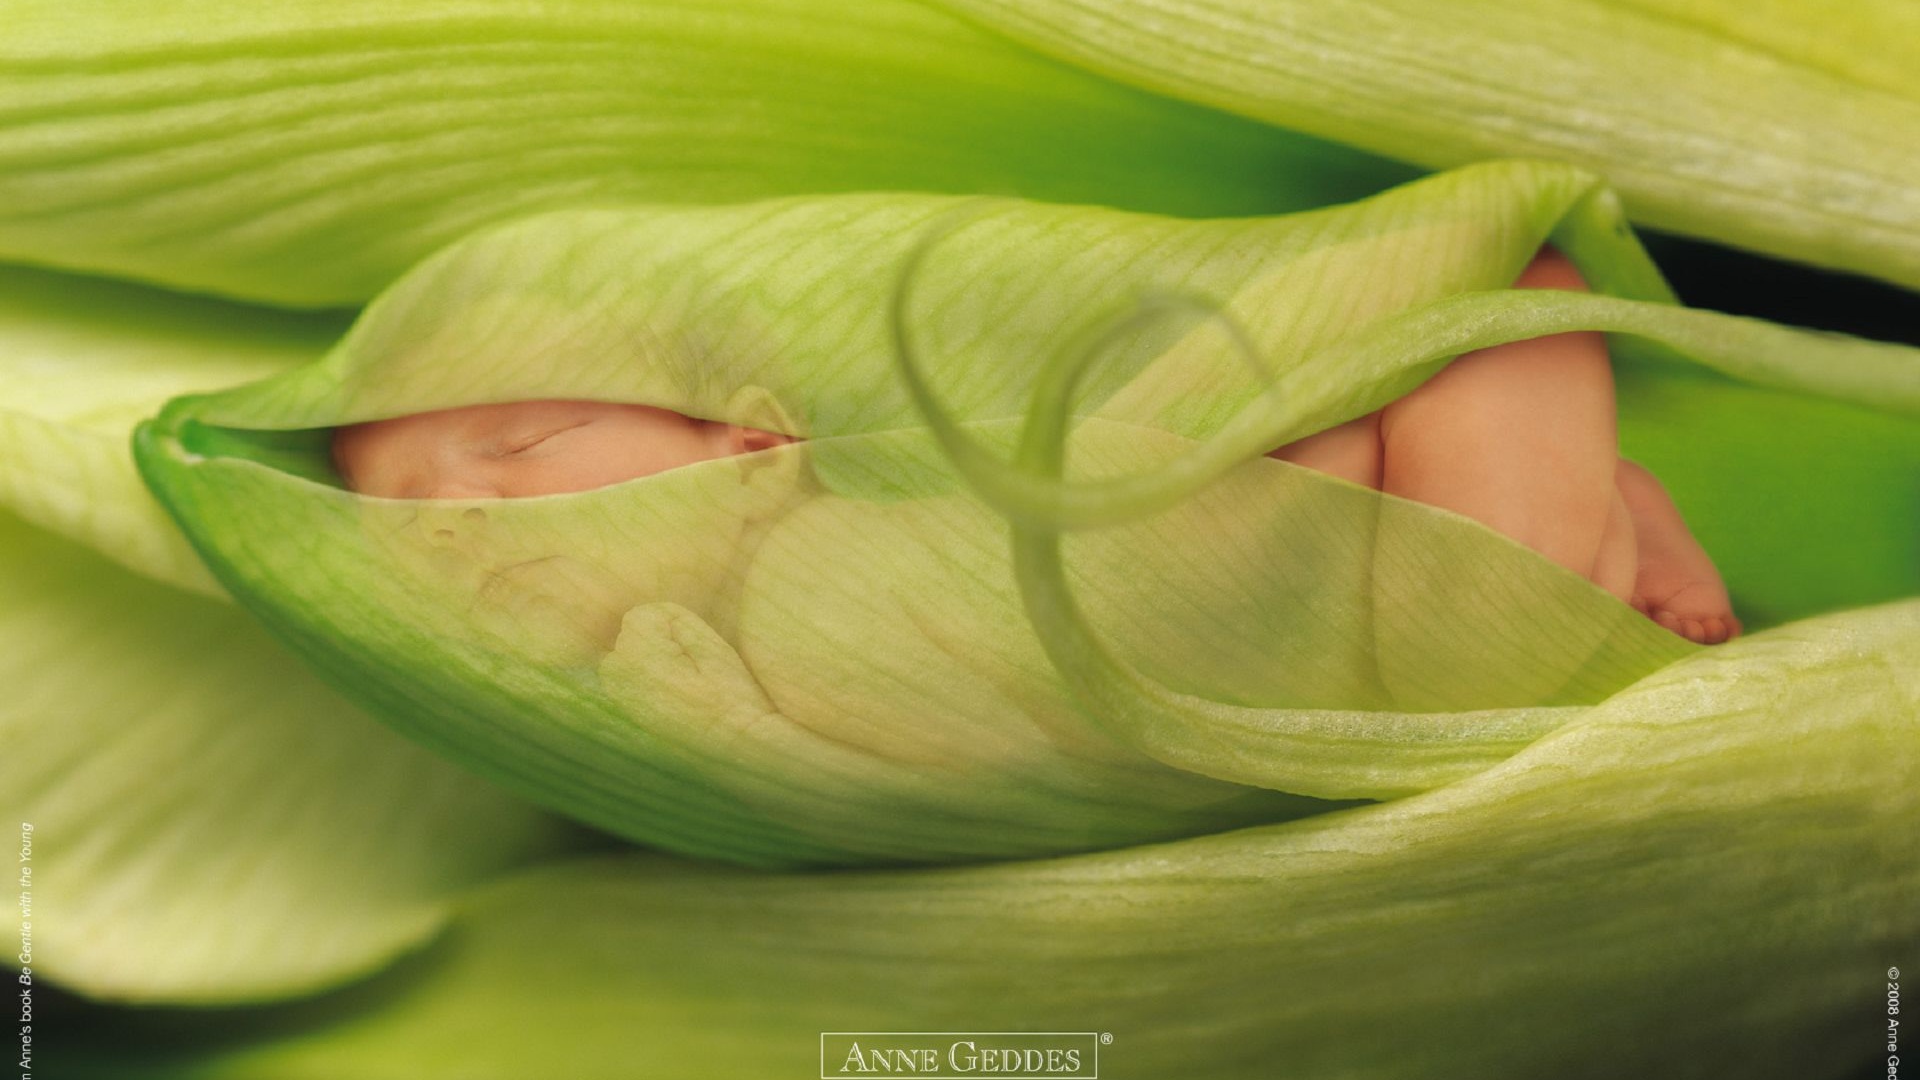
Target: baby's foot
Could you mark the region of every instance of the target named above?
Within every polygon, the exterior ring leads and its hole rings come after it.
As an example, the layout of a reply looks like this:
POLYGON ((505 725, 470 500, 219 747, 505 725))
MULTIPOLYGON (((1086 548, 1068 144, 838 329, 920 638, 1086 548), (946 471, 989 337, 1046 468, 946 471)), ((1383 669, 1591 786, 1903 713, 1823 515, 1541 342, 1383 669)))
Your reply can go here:
POLYGON ((1692 641, 1702 644, 1720 644, 1740 634, 1743 628, 1733 613, 1724 587, 1717 578, 1711 581, 1696 581, 1685 583, 1669 595, 1661 596, 1663 589, 1647 588, 1645 595, 1639 591, 1640 582, 1629 603, 1663 627, 1692 641))
POLYGON ((1629 603, 1661 626, 1699 644, 1720 644, 1743 632, 1724 585, 1709 556, 1687 528, 1678 511, 1656 479, 1639 465, 1621 460, 1617 474, 1618 489, 1632 516, 1639 562, 1629 603))

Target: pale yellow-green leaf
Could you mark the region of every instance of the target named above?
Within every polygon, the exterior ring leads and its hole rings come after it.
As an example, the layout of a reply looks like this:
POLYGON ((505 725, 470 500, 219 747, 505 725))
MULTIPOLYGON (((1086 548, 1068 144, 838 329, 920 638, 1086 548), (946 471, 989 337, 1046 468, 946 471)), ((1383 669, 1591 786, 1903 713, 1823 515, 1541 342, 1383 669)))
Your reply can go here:
POLYGON ((1909 781, 1920 760, 1920 607, 1911 601, 1796 623, 1675 662, 1490 770, 1437 792, 1303 821, 1097 855, 975 868, 767 876, 632 856, 566 864, 478 889, 462 907, 457 932, 417 964, 331 1008, 191 1021, 144 1035, 174 1042, 151 1073, 104 1052, 101 1076, 304 1080, 561 1075, 591 1080, 692 1073, 714 1080, 818 1075, 822 1031, 952 1031, 933 1046, 992 1031, 1102 1032, 1101 1077, 1339 1080, 1584 1076, 1840 1078, 1878 1059, 1888 972, 1920 939, 1920 796, 1909 781))
POLYGON ((152 578, 206 595, 225 596, 145 488, 134 469, 130 446, 131 429, 173 396, 251 382, 291 368, 320 355, 345 326, 343 316, 298 316, 191 298, 107 281, 13 268, 0 268, 0 463, 0 507, 152 578))
POLYGON ((214 0, 155 0, 134 13, 116 0, 3 0, 0 16, 0 259, 71 268, 286 304, 362 303, 420 258, 482 226, 545 210, 626 202, 721 203, 797 193, 860 190, 982 191, 1182 213, 1267 213, 1349 199, 1411 174, 1407 168, 1340 146, 1147 94, 1063 65, 918 0, 730 0, 725 4, 651 0, 286 0, 239 8, 214 0))
POLYGON ((0 908, 0 929, 14 942, 22 920, 30 921, 35 975, 100 999, 223 1002, 307 994, 380 968, 438 933, 456 890, 578 843, 568 830, 529 806, 410 745, 340 699, 234 607, 151 582, 9 517, 0 522, 0 817, 33 826, 32 909, 0 908))
POLYGON ((1905 0, 1854 0, 1843 5, 1725 0, 1481 0, 1440 4, 1418 0, 940 0, 941 7, 970 16, 1052 56, 1133 85, 1438 169, 1492 158, 1533 157, 1575 164, 1605 177, 1638 223, 1920 288, 1920 188, 1912 182, 1920 136, 1920 23, 1905 0))

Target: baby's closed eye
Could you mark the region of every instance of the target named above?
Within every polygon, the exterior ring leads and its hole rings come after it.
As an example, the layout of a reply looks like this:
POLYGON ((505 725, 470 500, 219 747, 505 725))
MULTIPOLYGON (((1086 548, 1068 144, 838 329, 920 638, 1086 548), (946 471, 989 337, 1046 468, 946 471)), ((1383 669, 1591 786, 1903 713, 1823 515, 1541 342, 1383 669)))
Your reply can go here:
POLYGON ((511 457, 523 454, 538 447, 559 435, 591 424, 591 419, 581 419, 557 425, 551 424, 527 430, 499 440, 490 450, 494 457, 511 457))

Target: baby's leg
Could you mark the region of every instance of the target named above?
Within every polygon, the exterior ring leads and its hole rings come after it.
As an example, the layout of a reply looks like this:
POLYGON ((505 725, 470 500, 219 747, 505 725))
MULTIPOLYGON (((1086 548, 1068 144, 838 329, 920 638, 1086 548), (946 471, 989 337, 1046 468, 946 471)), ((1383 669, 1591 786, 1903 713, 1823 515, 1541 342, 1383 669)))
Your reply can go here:
POLYGON ((1380 411, 1372 413, 1270 451, 1267 456, 1297 464, 1377 490, 1381 487, 1382 450, 1380 432, 1380 411))
MULTIPOLYGON (((1631 532, 1616 506, 1615 474, 1618 458, 1612 377, 1605 341, 1600 333, 1574 331, 1465 353, 1412 393, 1380 410, 1379 423, 1383 451, 1380 490, 1471 516, 1627 599, 1633 580, 1631 532)), ((1570 261, 1545 248, 1514 284, 1521 288, 1585 289, 1570 261)))
POLYGON ((1684 523, 1680 513, 1656 478, 1637 464, 1622 459, 1617 470, 1618 489, 1632 517, 1638 552, 1638 565, 1630 603, 1664 627, 1701 644, 1717 644, 1740 634, 1742 626, 1731 610, 1730 598, 1712 561, 1684 523))

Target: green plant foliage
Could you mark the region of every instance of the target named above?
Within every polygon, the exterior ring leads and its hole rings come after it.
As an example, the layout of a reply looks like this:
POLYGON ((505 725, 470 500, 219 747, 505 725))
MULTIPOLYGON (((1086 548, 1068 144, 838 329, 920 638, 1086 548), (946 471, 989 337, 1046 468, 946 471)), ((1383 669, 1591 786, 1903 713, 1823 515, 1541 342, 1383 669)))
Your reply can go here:
POLYGON ((1418 0, 941 0, 941 7, 964 13, 1048 54, 1137 86, 1436 169, 1503 157, 1547 158, 1591 168, 1620 192, 1637 223, 1920 287, 1920 193, 1911 182, 1911 148, 1920 138, 1920 18, 1903 0, 1859 0, 1842 8, 1784 0, 1477 0, 1436 5, 1418 0))
POLYGON ((1846 1076, 1878 1029, 1878 974, 1919 942, 1920 364, 1913 349, 1680 308, 1625 221, 1920 286, 1918 26, 1896 1, 1556 0, 1438 5, 1396 0, 855 0, 826 8, 799 0, 286 0, 242 9, 208 0, 0 0, 0 288, 0 812, 37 825, 33 973, 45 1016, 78 1022, 42 1044, 49 1076, 258 1078, 811 1075, 820 1030, 1058 1029, 1113 1032, 1103 1076, 1208 1077, 1846 1076), (1610 333, 1624 452, 1661 476, 1725 574, 1751 635, 1704 650, 1660 630, 1583 579, 1470 521, 1260 456, 1405 394, 1463 350, 1576 328, 1610 333), (568 496, 483 502, 378 500, 342 489, 326 455, 333 425, 456 405, 555 397, 640 402, 805 437, 801 443, 568 496), (1545 241, 1577 261, 1595 294, 1516 292, 1506 286, 1545 241))

